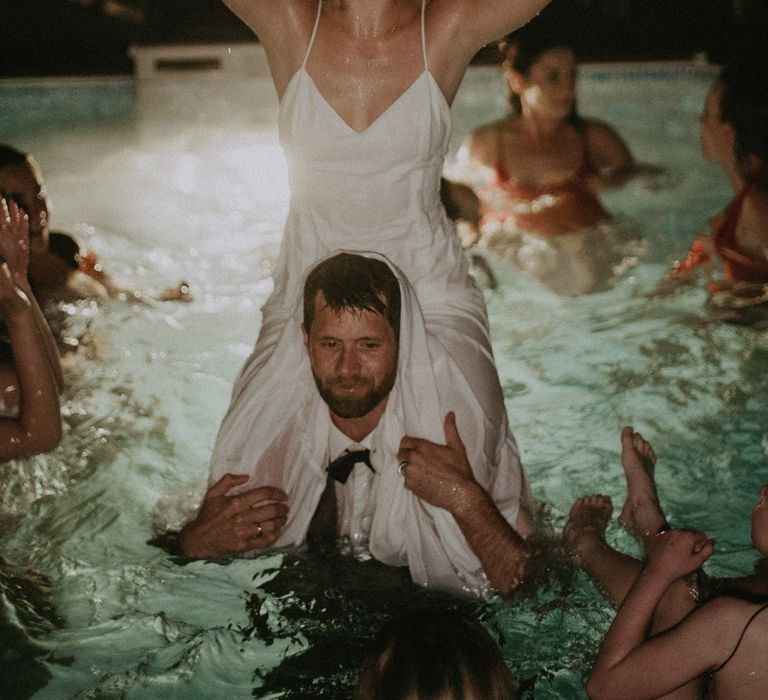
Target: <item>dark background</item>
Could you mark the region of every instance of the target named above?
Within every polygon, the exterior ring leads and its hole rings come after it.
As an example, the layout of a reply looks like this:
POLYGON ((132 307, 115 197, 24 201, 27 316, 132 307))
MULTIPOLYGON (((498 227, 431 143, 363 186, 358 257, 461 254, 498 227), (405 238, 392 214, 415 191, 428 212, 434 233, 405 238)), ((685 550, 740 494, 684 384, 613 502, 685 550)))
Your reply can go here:
MULTIPOLYGON (((132 72, 132 64, 126 53, 131 43, 202 43, 254 41, 253 34, 218 0, 0 0, 0 77, 18 77, 40 75, 128 74, 132 72)), ((553 9, 573 33, 577 50, 582 60, 644 60, 689 58, 694 53, 705 52, 713 63, 721 63, 746 55, 750 60, 768 62, 764 47, 768 42, 768 0, 553 0, 553 9)), ((490 50, 481 52, 477 60, 494 60, 495 54, 490 50)))

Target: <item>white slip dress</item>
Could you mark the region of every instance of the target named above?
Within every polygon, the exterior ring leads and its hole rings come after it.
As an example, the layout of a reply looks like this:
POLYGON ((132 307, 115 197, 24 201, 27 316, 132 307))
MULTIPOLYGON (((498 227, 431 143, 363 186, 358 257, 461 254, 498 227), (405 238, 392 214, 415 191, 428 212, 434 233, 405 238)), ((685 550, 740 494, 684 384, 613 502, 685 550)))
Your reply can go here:
POLYGON ((450 514, 421 502, 404 489, 395 454, 404 434, 444 443, 443 416, 453 409, 476 478, 489 492, 506 519, 514 525, 522 505, 529 509, 532 499, 506 415, 502 393, 492 355, 484 300, 471 277, 452 223, 439 200, 439 184, 450 133, 450 109, 441 90, 428 68, 423 3, 421 23, 424 71, 390 107, 361 133, 350 127, 322 96, 306 68, 320 20, 323 0, 319 0, 317 18, 302 67, 291 78, 279 107, 279 133, 290 167, 291 200, 271 295, 262 310, 262 324, 256 346, 235 381, 231 404, 219 430, 211 462, 210 484, 226 473, 250 474, 251 480, 243 489, 265 484, 281 487, 289 493, 290 517, 276 546, 301 545, 325 484, 329 425, 328 410, 316 391, 300 330, 303 280, 309 267, 338 250, 353 252, 375 251, 398 271, 410 310, 404 323, 411 324, 416 340, 402 327, 399 376, 383 420, 388 421, 378 453, 382 507, 377 509, 370 531, 370 552, 384 563, 409 566, 415 582, 483 591, 483 573, 450 514))

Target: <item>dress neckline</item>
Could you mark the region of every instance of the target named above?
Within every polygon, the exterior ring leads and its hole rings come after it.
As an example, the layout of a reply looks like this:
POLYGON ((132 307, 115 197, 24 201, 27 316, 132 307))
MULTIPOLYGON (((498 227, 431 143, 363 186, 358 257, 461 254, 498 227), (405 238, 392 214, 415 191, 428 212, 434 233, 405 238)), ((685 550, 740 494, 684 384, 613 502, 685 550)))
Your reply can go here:
POLYGON ((322 102, 340 124, 350 132, 358 136, 364 136, 384 119, 422 80, 427 79, 433 83, 440 97, 445 109, 450 109, 446 98, 429 69, 424 69, 405 90, 362 130, 357 130, 348 123, 325 97, 306 68, 302 66, 292 76, 279 102, 279 109, 282 109, 287 96, 299 80, 301 75, 305 75, 311 87, 317 94, 322 102))

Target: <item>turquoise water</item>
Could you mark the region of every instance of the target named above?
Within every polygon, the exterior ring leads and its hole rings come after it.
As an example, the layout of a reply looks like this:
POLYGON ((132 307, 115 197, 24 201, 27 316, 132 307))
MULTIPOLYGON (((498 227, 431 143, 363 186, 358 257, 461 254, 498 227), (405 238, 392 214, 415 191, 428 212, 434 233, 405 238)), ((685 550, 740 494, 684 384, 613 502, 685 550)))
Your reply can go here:
MULTIPOLYGON (((19 108, 0 108, 4 139, 35 154, 49 183, 54 227, 76 231, 126 285, 141 289, 159 288, 185 278, 196 296, 192 304, 77 303, 55 309, 76 352, 67 354, 63 445, 52 454, 0 465, 0 553, 19 567, 32 567, 49 579, 54 612, 40 603, 25 571, 11 568, 0 576, 2 604, 10 621, 0 640, 0 676, 13 697, 243 697, 347 697, 365 642, 387 614, 423 599, 472 608, 499 639, 526 698, 583 698, 582 680, 613 613, 586 577, 553 565, 509 599, 482 604, 412 589, 399 572, 326 557, 281 554, 250 561, 179 563, 149 542, 156 527, 179 520, 176 504, 192 502, 207 474, 207 461, 235 374, 253 345, 287 206, 286 170, 275 132, 275 99, 268 82, 223 83, 187 76, 145 84, 49 85, 45 122, 19 108)), ((627 66, 582 72, 580 110, 616 125, 639 158, 669 167, 662 190, 637 181, 604 197, 608 207, 641 234, 636 264, 606 292, 562 299, 496 260, 492 264, 503 285, 486 293, 497 360, 510 418, 545 523, 558 531, 575 497, 599 490, 622 503, 623 481, 618 459, 618 432, 625 423, 636 425, 657 449, 660 492, 671 521, 704 529, 719 540, 709 570, 716 574, 748 572, 756 555, 749 545, 749 515, 760 482, 768 481, 768 332, 709 319, 702 289, 686 289, 669 298, 646 297, 674 259, 731 196, 725 178, 700 156, 697 121, 710 75, 703 69, 627 66)), ((504 112, 504 98, 496 72, 480 68, 470 74, 456 101, 454 150, 467 130, 504 112)), ((608 539, 631 550, 629 538, 612 523, 608 539)), ((28 90, 29 86, 3 84, 0 90, 28 90)))

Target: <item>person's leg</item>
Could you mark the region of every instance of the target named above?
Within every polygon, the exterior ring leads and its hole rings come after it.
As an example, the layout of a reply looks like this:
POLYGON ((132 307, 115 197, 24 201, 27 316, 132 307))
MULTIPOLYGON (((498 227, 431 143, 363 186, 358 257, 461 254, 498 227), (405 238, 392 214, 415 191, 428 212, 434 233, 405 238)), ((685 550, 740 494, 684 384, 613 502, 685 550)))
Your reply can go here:
MULTIPOLYGON (((574 564, 587 572, 605 596, 618 605, 622 603, 629 590, 643 570, 644 563, 612 548, 605 542, 604 533, 612 512, 612 505, 609 497, 598 495, 581 497, 574 504, 563 532, 563 539, 569 555, 574 564)), ((667 590, 656 608, 649 631, 650 637, 675 625, 695 607, 696 601, 685 581, 680 580, 673 583, 667 590)), ((694 681, 668 695, 664 696, 665 700, 697 700, 701 697, 702 687, 701 681, 694 681)))
POLYGON ((660 506, 653 474, 656 458, 652 446, 630 427, 625 427, 621 434, 622 453, 621 460, 627 483, 627 494, 618 522, 635 536, 644 550, 657 532, 669 527, 660 506))
POLYGON ((589 495, 578 499, 571 508, 568 519, 563 531, 563 540, 569 557, 574 564, 588 573, 605 596, 617 605, 621 603, 643 568, 642 562, 612 548, 606 543, 604 534, 612 513, 611 499, 601 495, 589 495))
MULTIPOLYGON (((563 532, 564 541, 574 563, 584 569, 606 596, 616 604, 620 604, 643 569, 645 563, 611 548, 605 541, 604 533, 612 512, 611 500, 605 496, 587 496, 575 501, 563 532)), ((618 521, 637 538, 646 553, 652 547, 659 532, 669 527, 660 506, 653 475, 656 457, 650 444, 628 426, 621 431, 622 450, 621 459, 627 481, 627 496, 618 521)), ((674 626, 694 609, 698 602, 694 579, 675 581, 667 590, 656 608, 648 636, 660 633, 674 626)), ((695 681, 664 697, 678 700, 701 697, 702 686, 700 681, 695 681)))

